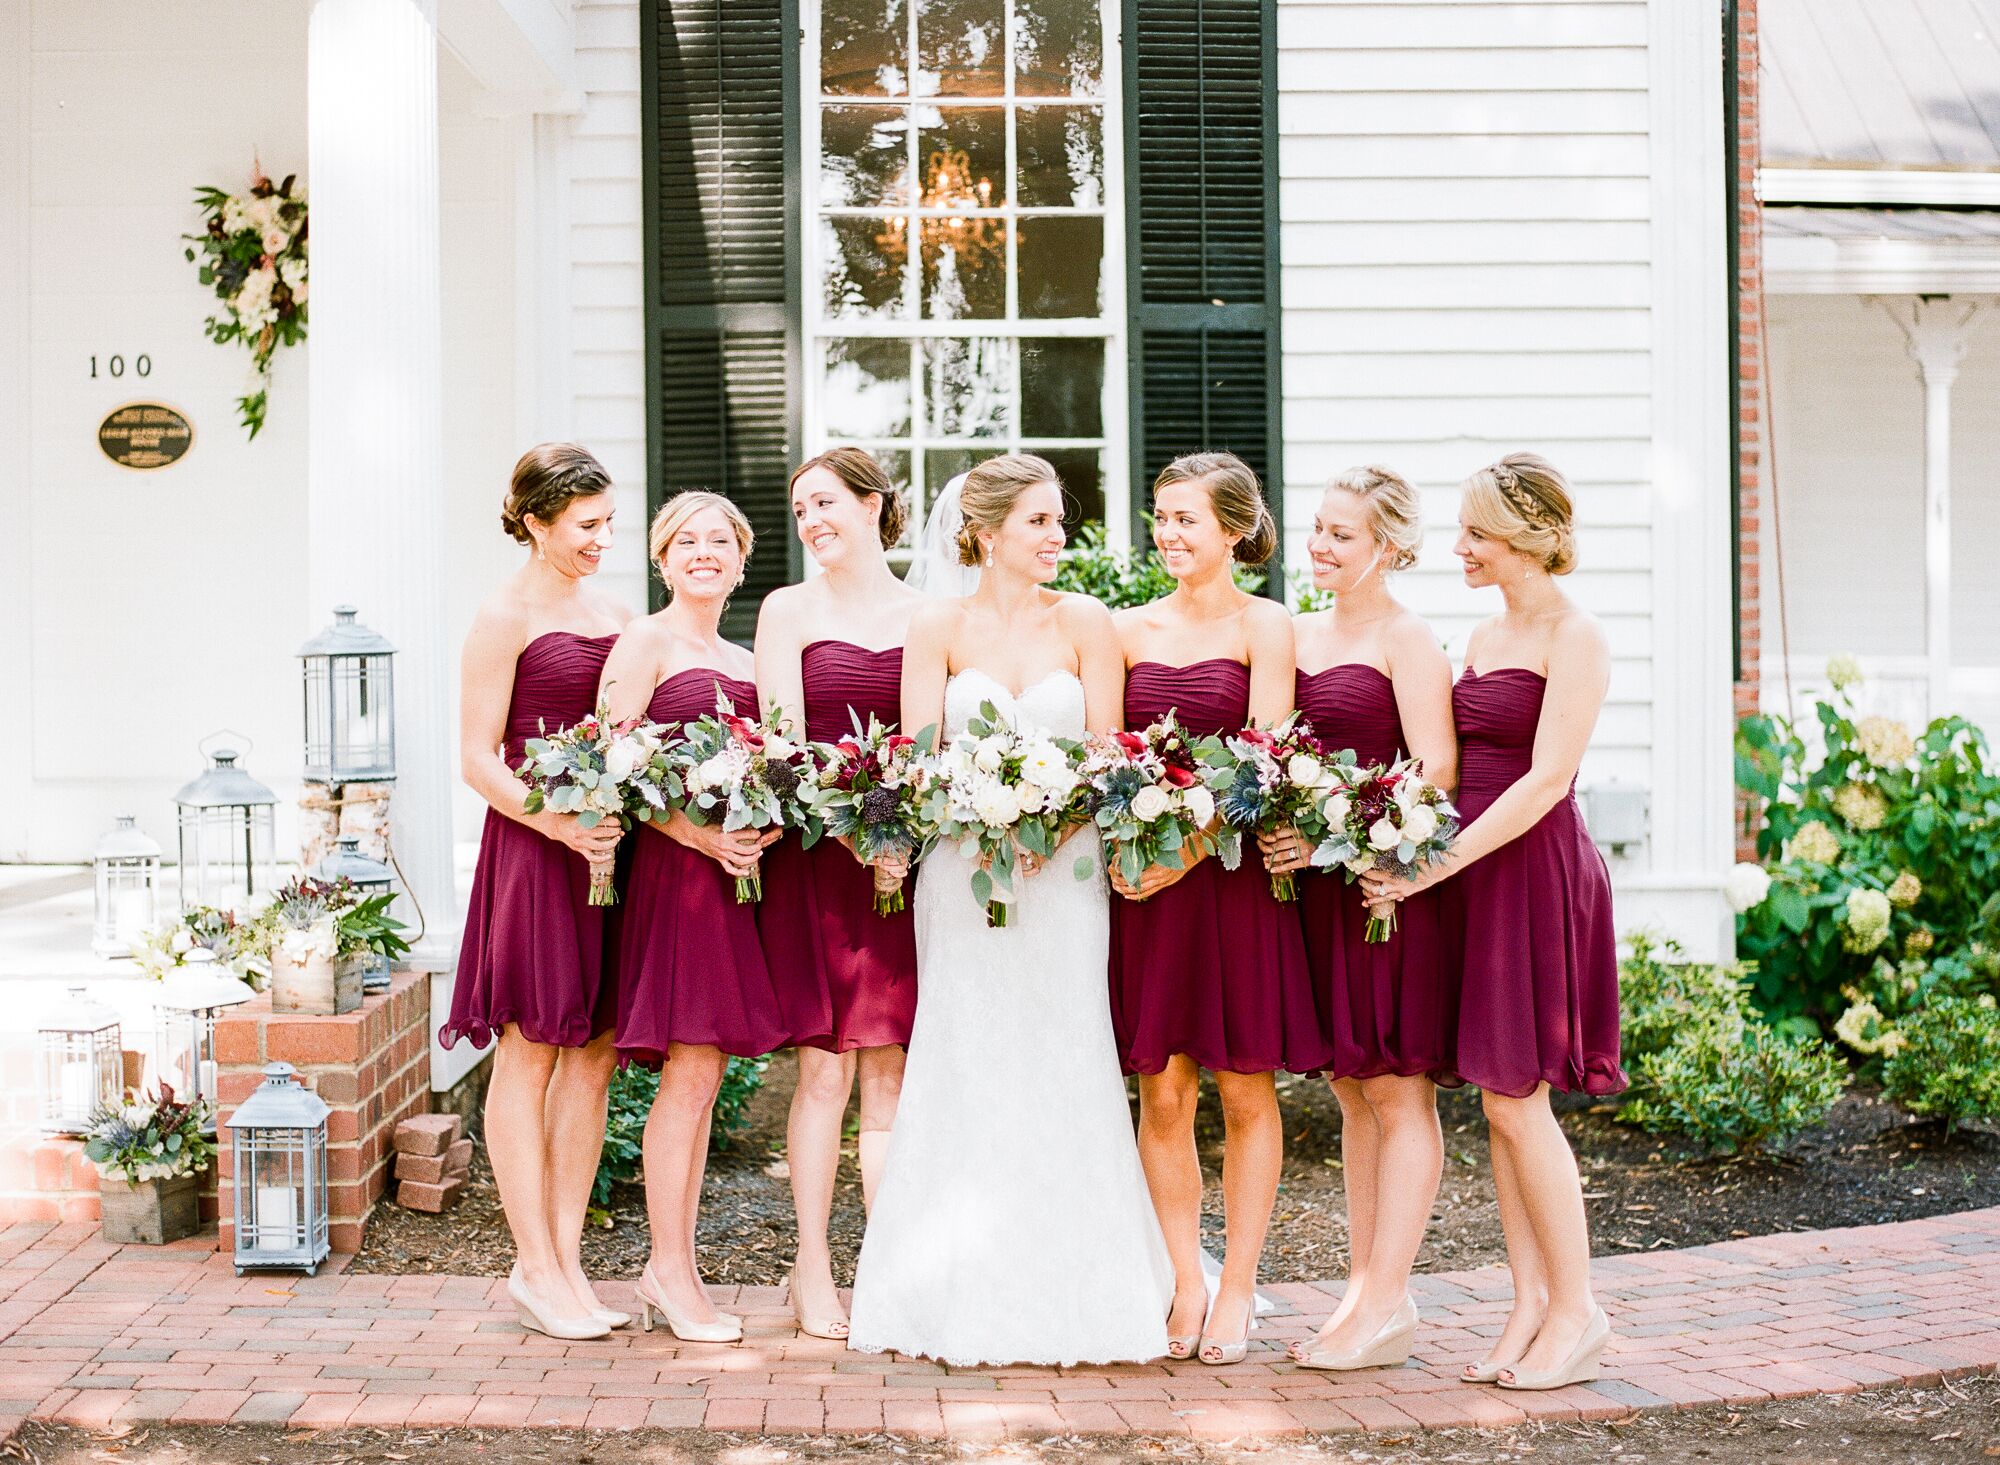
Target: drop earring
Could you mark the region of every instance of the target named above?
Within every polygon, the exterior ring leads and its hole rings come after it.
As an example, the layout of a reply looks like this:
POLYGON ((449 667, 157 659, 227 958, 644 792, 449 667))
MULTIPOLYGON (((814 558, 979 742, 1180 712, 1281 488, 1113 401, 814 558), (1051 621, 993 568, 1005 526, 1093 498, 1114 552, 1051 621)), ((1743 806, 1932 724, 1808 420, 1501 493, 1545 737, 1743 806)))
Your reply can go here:
POLYGON ((546 561, 546 554, 544 545, 539 541, 537 541, 536 550, 536 556, 538 561, 546 561))

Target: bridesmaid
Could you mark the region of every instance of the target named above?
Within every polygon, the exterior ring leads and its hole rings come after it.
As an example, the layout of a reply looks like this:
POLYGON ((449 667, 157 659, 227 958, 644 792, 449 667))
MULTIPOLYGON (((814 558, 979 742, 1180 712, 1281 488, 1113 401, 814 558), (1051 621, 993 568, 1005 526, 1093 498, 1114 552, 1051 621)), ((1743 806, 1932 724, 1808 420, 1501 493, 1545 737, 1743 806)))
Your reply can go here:
MULTIPOLYGON (((828 1231, 844 1118, 858 1070, 860 1097, 859 1151, 865 1204, 872 1204, 895 1113, 916 1002, 916 958, 913 915, 907 910, 885 917, 874 912, 874 890, 901 884, 905 862, 869 867, 848 847, 829 839, 806 851, 788 839, 770 853, 770 895, 759 914, 767 957, 781 986, 808 986, 829 1017, 824 1032, 811 1036, 799 1025, 798 1080, 788 1123, 788 1158, 799 1230, 790 1293, 800 1329, 813 1336, 842 1340, 849 1330, 833 1280, 828 1231)), ((876 459, 860 449, 842 446, 812 458, 791 476, 790 495, 797 533, 822 573, 765 597, 756 636, 757 684, 766 702, 774 702, 815 741, 834 742, 874 716, 886 726, 898 722, 903 643, 911 617, 926 598, 895 575, 886 555, 902 538, 905 510, 894 485, 876 459)))
MULTIPOLYGON (((1328 1057, 1316 1013, 1296 909, 1277 901, 1254 860, 1230 872, 1202 845, 1186 853, 1184 869, 1149 868, 1135 888, 1112 866, 1113 885, 1124 897, 1112 910, 1111 1004, 1124 1067, 1140 1076, 1142 1161, 1175 1267, 1176 1293, 1167 1329, 1169 1356, 1219 1364, 1240 1362, 1247 1348, 1257 1268, 1279 1181, 1283 1143, 1273 1072, 1318 1070, 1328 1057), (1200 1226, 1202 1180, 1193 1127, 1202 1067, 1214 1072, 1226 1129, 1223 1177, 1228 1246, 1219 1289, 1210 1305, 1202 1269, 1200 1226)), ((1154 486, 1154 540, 1177 587, 1162 599, 1117 615, 1126 668, 1126 726, 1139 729, 1171 712, 1197 737, 1281 721, 1293 708, 1294 633, 1282 604, 1239 590, 1231 577, 1231 563, 1261 564, 1276 548, 1276 527, 1252 470, 1232 453, 1207 453, 1175 459, 1154 486)))
MULTIPOLYGON (((1350 1273, 1340 1306, 1315 1339, 1292 1347, 1292 1357, 1308 1368, 1343 1370, 1398 1364, 1407 1360, 1417 1318, 1406 1288, 1439 1185, 1444 1157, 1433 1079, 1450 1073, 1455 974, 1445 960, 1435 895, 1408 902, 1391 941, 1371 945, 1363 939, 1368 917, 1359 889, 1334 872, 1299 881, 1307 954, 1333 1054, 1329 1077, 1342 1114, 1341 1146, 1349 1205, 1350 1273)), ((1421 507, 1414 487, 1390 468, 1362 466, 1336 477, 1323 496, 1308 545, 1315 588, 1335 596, 1333 608, 1297 617, 1298 708, 1329 746, 1353 749, 1364 765, 1414 756, 1431 782, 1449 791, 1457 780, 1450 665, 1428 625, 1391 595, 1386 577, 1415 563, 1422 534, 1421 507)), ((1273 872, 1306 869, 1310 852, 1294 831, 1265 839, 1266 864, 1273 872)))
MULTIPOLYGON (((741 1337, 741 1320, 717 1313, 700 1280, 694 1236, 713 1105, 730 1056, 760 1056, 792 1042, 760 948, 754 905, 735 901, 735 879, 756 871, 762 849, 777 835, 696 824, 678 812, 665 827, 649 824, 638 829, 619 923, 616 1045, 621 1058, 661 1069, 661 1082, 641 1144, 652 1251, 637 1284, 642 1323, 649 1331, 656 1313, 683 1342, 734 1342, 741 1337)), ((720 693, 744 716, 757 708, 750 653, 722 638, 719 626, 729 595, 740 584, 754 536, 737 506, 714 492, 682 492, 662 505, 651 526, 648 550, 667 588, 667 605, 629 626, 603 668, 602 687, 614 720, 644 716, 669 727, 712 713, 720 693)))
POLYGON ((526 739, 586 717, 595 707, 599 671, 630 613, 586 585, 613 539, 611 478, 588 451, 571 443, 533 447, 517 461, 501 513, 502 528, 532 553, 476 614, 462 652, 460 759, 463 779, 488 802, 448 1020, 438 1034, 447 1049, 463 1037, 482 1047, 497 1034, 498 1044, 485 1104, 485 1140, 517 1253, 507 1288, 523 1326, 560 1339, 594 1339, 631 1320, 602 1306, 582 1270, 579 1244, 605 1129, 615 990, 604 961, 604 911, 588 904, 589 864, 611 859, 621 831, 612 823, 585 830, 571 814, 524 812, 527 789, 515 775, 526 739))
POLYGON ((1607 693, 1610 657, 1604 632, 1554 581, 1575 563, 1571 493, 1563 475, 1539 456, 1517 452, 1474 474, 1464 483, 1457 545, 1467 585, 1499 587, 1506 608, 1474 630, 1452 702, 1462 744, 1458 806, 1467 822, 1451 859, 1409 882, 1375 873, 1363 878, 1370 900, 1403 900, 1447 879, 1446 921, 1463 970, 1454 1064, 1460 1078, 1481 1088, 1516 1300, 1509 1321, 1487 1358, 1466 1368, 1465 1379, 1515 1389, 1547 1389, 1594 1378, 1610 1326, 1590 1293, 1587 1223, 1576 1163, 1550 1105, 1551 1088, 1600 1095, 1620 1092, 1618 980, 1609 878, 1572 794, 1575 776, 1607 693))

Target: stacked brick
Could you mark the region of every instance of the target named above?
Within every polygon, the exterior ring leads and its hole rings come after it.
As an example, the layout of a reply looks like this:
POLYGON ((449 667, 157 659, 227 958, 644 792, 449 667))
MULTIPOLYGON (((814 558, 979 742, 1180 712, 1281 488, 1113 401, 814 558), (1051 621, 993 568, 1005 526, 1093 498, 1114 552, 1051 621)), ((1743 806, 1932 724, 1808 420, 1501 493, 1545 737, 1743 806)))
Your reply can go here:
POLYGON ((394 1135, 394 1175, 397 1182, 396 1202, 404 1208, 434 1214, 446 1212, 457 1204, 467 1183, 474 1142, 461 1134, 462 1122, 456 1114, 423 1114, 399 1122, 394 1135))

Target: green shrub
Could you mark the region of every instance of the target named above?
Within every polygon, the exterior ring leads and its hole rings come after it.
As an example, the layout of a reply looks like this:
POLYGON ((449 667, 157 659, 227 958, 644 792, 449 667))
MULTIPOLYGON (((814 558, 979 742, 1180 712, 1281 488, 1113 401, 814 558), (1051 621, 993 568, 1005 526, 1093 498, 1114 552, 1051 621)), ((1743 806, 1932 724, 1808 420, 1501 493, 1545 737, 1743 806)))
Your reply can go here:
POLYGON ((1624 1064, 1632 1072, 1642 1060, 1665 1049, 1683 1032, 1697 1025, 1715 1026, 1732 1039, 1739 1036, 1752 1015, 1749 998, 1748 967, 1741 963, 1717 964, 1688 961, 1679 943, 1641 931, 1626 937, 1630 953, 1620 964, 1621 1045, 1624 1064))
POLYGON ((1960 1122, 1971 1119, 2000 1119, 2000 1011, 1991 995, 1980 998, 1938 996, 1903 1020, 1884 1066, 1885 1090, 1890 1098, 1914 1114, 1946 1121, 1948 1134, 1960 1122))
MULTIPOLYGON (((606 1135, 593 1186, 591 1205, 601 1213, 608 1209, 613 1185, 637 1179, 640 1170, 644 1129, 660 1084, 658 1072, 633 1064, 616 1070, 608 1093, 606 1135)), ((732 1057, 728 1061, 715 1105, 710 1137, 711 1152, 725 1147, 747 1121, 748 1104, 762 1085, 769 1057, 749 1059, 732 1057)))
POLYGON ((1679 1133, 1710 1150, 1749 1153, 1819 1122, 1839 1098, 1847 1083, 1847 1066, 1838 1053, 1817 1037, 1788 1035, 1753 1021, 1732 1036, 1724 1024, 1709 1022, 1691 1026, 1637 1064, 1643 1096, 1629 1104, 1622 1116, 1653 1133, 1679 1133))
POLYGON ((1736 781, 1757 798, 1756 848, 1773 881, 1766 897, 1739 916, 1739 952, 1756 967, 1755 992, 1760 1010, 1775 1018, 1804 1017, 1830 1030, 1886 958, 1892 969, 1901 959, 1948 955, 1994 937, 2000 901, 2000 775, 1981 731, 1960 717, 1939 718, 1917 736, 1890 718, 1857 716, 1853 695, 1860 676, 1849 664, 1829 667, 1836 691, 1814 707, 1821 750, 1813 752, 1797 727, 1774 715, 1748 718, 1738 727, 1736 781))
MULTIPOLYGON (((1173 591, 1175 582, 1157 551, 1148 542, 1121 551, 1108 545, 1104 524, 1092 520, 1079 526, 1062 555, 1061 566, 1050 588, 1093 596, 1114 610, 1145 604, 1173 591)), ((1261 588, 1266 576, 1254 567, 1238 564, 1232 570, 1238 587, 1253 593, 1261 588)))

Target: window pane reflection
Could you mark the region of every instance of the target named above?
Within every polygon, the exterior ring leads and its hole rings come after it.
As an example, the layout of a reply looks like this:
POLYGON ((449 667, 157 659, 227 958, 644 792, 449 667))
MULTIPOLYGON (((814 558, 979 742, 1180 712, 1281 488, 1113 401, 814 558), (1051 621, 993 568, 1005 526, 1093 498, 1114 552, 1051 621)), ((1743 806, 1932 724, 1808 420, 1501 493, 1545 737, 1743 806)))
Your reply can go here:
POLYGON ((908 34, 906 0, 820 0, 820 90, 829 95, 906 95, 908 83, 908 34))
POLYGON ((896 318, 904 315, 904 285, 908 264, 908 235, 906 223, 899 219, 843 217, 822 219, 820 227, 824 309, 829 316, 848 318, 896 318))
POLYGON ((918 61, 916 87, 917 95, 972 96, 999 96, 1005 91, 1005 31, 1003 6, 994 0, 920 0, 917 21, 918 61))
POLYGON ((869 439, 902 438, 909 434, 912 418, 909 343, 900 339, 837 338, 826 341, 821 406, 824 429, 833 436, 869 439))
POLYGON ((995 438, 1008 436, 1012 430, 1012 396, 1018 343, 1008 338, 955 337, 927 339, 923 344, 928 435, 946 438, 995 438))
POLYGON ((908 207, 909 198, 907 135, 908 110, 901 107, 869 106, 825 106, 821 113, 822 142, 820 199, 822 207, 908 207))
POLYGON ((1039 106, 1019 109, 1017 116, 1018 201, 1023 207, 1098 208, 1103 204, 1103 146, 1100 109, 1095 107, 1039 106))
POLYGON ((936 218, 922 220, 922 264, 923 316, 932 320, 999 319, 1006 314, 1006 222, 995 218, 936 218))
POLYGON ((1016 92, 1022 96, 1059 95, 1093 96, 1101 94, 1103 63, 1102 32, 1097 0, 1015 0, 1015 44, 1016 92))
POLYGON ((1093 217, 1038 216, 1019 220, 1019 316, 1043 319, 1099 316, 1101 312, 1101 272, 1103 249, 1103 220, 1093 217))
POLYGON ((1094 438, 1103 434, 1103 401, 1106 342, 1096 338, 1027 339, 1021 342, 1021 432, 1025 438, 1094 438))
POLYGON ((927 209, 971 209, 1000 207, 1007 202, 1005 111, 1000 107, 964 106, 960 107, 920 107, 918 140, 922 182, 922 206, 927 209))

